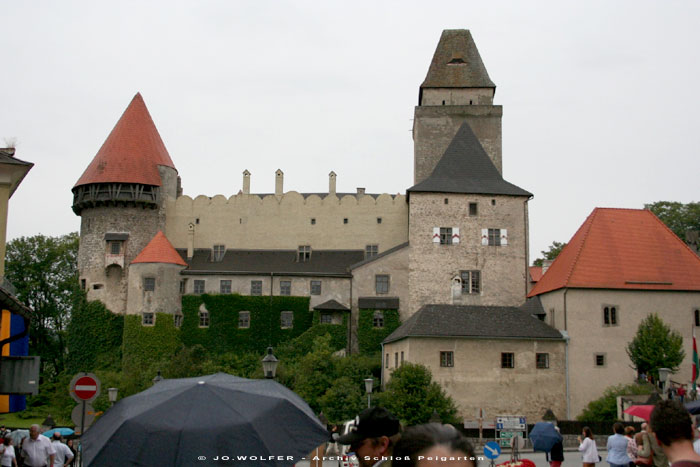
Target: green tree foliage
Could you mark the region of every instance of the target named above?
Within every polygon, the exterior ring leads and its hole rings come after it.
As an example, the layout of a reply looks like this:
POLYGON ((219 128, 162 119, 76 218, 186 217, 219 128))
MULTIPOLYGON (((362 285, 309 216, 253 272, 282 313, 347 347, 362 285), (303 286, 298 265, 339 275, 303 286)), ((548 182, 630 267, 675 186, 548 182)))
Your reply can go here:
POLYGON ((41 235, 17 238, 7 244, 5 273, 8 280, 15 288, 17 298, 35 311, 31 321, 29 338, 30 344, 30 353, 41 357, 42 367, 42 376, 45 380, 53 380, 64 370, 65 342, 65 332, 79 290, 77 273, 78 233, 72 233, 57 237, 48 237, 41 235))
POLYGON ((560 254, 562 250, 567 244, 566 242, 561 242, 553 241, 551 245, 548 248, 548 250, 541 250, 543 257, 535 259, 532 265, 542 267, 544 260, 554 260, 560 254))
POLYGON ((681 239, 685 239, 686 230, 700 230, 700 202, 692 202, 685 204, 679 202, 663 201, 660 201, 649 204, 645 204, 645 209, 649 209, 681 239))
POLYGON ((587 421, 612 422, 617 419, 617 396, 641 394, 650 394, 654 391, 654 387, 649 384, 639 384, 635 383, 626 386, 622 385, 608 387, 600 398, 590 402, 581 414, 576 418, 580 421, 587 421))
POLYGON ((301 397, 307 401, 313 410, 318 414, 321 410, 319 399, 332 384, 335 376, 334 365, 334 360, 332 357, 331 336, 328 334, 318 337, 313 341, 312 351, 301 358, 296 365, 293 386, 293 390, 301 397))
POLYGON ((681 335, 665 324, 658 315, 652 313, 640 323, 635 337, 628 345, 626 349, 634 368, 640 373, 651 375, 658 380, 658 368, 670 368, 673 372, 677 370, 685 355, 683 348, 683 341, 681 335))
POLYGON ((332 421, 339 422, 354 418, 358 413, 366 407, 366 394, 359 385, 358 382, 349 376, 341 376, 333 382, 330 388, 320 397, 318 402, 325 416, 332 421))
POLYGON ((457 411, 454 401, 445 392, 437 382, 432 381, 432 375, 428 368, 420 364, 414 364, 405 362, 393 372, 384 392, 379 395, 378 402, 393 413, 407 426, 425 423, 429 421, 433 411, 437 412, 444 423, 455 423, 457 411))

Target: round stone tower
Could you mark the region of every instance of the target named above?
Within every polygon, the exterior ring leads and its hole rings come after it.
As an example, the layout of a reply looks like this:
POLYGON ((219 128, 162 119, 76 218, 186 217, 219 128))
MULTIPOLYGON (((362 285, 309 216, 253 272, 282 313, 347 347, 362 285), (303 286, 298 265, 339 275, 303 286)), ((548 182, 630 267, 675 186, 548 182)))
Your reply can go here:
POLYGON ((179 196, 179 178, 175 167, 140 94, 137 93, 94 158, 73 188, 73 211, 81 217, 80 242, 78 264, 81 285, 87 292, 88 300, 100 300, 114 313, 126 313, 129 265, 159 231, 165 229, 165 199, 179 196))

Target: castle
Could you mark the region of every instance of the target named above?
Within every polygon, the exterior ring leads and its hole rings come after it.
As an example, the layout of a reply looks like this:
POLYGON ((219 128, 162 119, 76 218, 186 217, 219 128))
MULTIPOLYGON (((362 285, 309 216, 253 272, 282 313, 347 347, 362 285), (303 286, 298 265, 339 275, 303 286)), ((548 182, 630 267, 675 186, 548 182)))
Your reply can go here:
MULTIPOLYGON (((337 193, 335 172, 330 173, 327 193, 285 192, 283 170, 275 171, 275 193, 250 193, 250 172, 244 170, 240 192, 230 197, 182 194, 180 177, 140 94, 136 95, 74 187, 73 211, 81 217, 79 264, 80 281, 90 300, 102 300, 113 313, 141 316, 142 326, 153 326, 157 317, 171 316, 175 327, 183 326, 182 296, 209 294, 309 297, 309 311, 320 312, 320 324, 349 322, 348 351, 358 349, 358 314, 371 310, 373 327, 384 326, 384 312, 398 312, 402 324, 382 342, 382 385, 405 360, 430 366, 434 377, 456 399, 464 416, 485 408, 490 415, 507 412, 539 419, 548 408, 561 417, 571 418, 607 386, 634 376, 621 362, 611 363, 611 346, 621 347, 643 316, 642 311, 616 329, 607 329, 615 340, 594 335, 589 348, 587 332, 580 331, 575 344, 569 333, 569 324, 598 325, 598 312, 592 313, 589 302, 576 317, 567 302, 566 281, 530 293, 528 246, 528 203, 533 194, 502 179, 501 106, 493 104, 496 86, 490 79, 469 30, 445 30, 440 39, 419 94, 413 122, 414 183, 404 194, 337 193), (577 385, 571 387, 569 374, 576 375, 577 385), (601 366, 600 355, 609 355, 601 366)), ((238 313, 238 328, 247 329, 256 317, 246 310, 238 313)), ((294 327, 292 312, 280 311, 281 329, 294 327)), ((198 326, 206 329, 210 324, 207 308, 201 305, 198 326)), ((686 299, 687 313, 699 295, 700 281, 686 299)), ((688 266, 700 275, 700 263, 688 266)))

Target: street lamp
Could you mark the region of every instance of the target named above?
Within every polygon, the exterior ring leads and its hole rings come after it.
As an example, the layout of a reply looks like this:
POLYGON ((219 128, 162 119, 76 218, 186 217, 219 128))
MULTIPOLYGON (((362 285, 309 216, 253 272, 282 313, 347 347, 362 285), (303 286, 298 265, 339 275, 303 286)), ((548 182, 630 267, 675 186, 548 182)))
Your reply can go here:
POLYGON ((158 369, 157 374, 152 380, 153 384, 155 384, 163 380, 163 378, 161 375, 161 371, 159 370, 158 369))
POLYGON ((372 407, 371 406, 370 403, 371 399, 370 399, 373 387, 373 378, 369 377, 371 378, 368 378, 364 379, 365 387, 367 395, 368 401, 368 408, 372 407))
POLYGON ((118 392, 118 388, 115 388, 111 387, 113 388, 108 388, 108 399, 111 404, 111 406, 113 406, 117 399, 118 392))
POLYGON ((278 365, 279 361, 273 354, 273 349, 271 346, 267 348, 267 353, 262 360, 263 371, 266 379, 271 379, 275 378, 277 365, 278 365))

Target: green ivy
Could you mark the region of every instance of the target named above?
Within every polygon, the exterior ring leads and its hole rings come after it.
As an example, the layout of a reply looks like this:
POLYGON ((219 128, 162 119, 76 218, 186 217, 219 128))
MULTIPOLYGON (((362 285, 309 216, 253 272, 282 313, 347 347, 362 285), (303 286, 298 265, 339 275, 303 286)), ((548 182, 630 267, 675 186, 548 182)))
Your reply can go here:
POLYGON ((381 310, 384 316, 384 326, 380 328, 374 326, 373 320, 376 309, 360 309, 358 321, 358 340, 360 353, 365 354, 371 354, 377 352, 381 349, 381 342, 395 330, 400 324, 399 314, 398 310, 381 310))
POLYGON ((143 326, 141 315, 126 315, 124 325, 123 348, 123 368, 125 372, 142 365, 169 360, 181 346, 180 331, 175 327, 172 314, 156 313, 154 326, 143 326))
POLYGON ((299 336, 311 327, 313 314, 309 310, 309 297, 273 296, 244 296, 236 294, 212 295, 183 295, 182 304, 183 322, 180 331, 183 344, 188 347, 199 344, 212 354, 254 352, 262 354, 268 345, 276 346, 299 336), (282 311, 293 311, 293 328, 281 329, 280 316, 282 311), (209 327, 199 328, 199 308, 203 302, 209 314, 209 327), (250 327, 243 329, 238 328, 238 311, 250 311, 250 327))
POLYGON ((124 322, 124 316, 110 312, 101 301, 88 302, 82 299, 74 308, 67 329, 66 345, 68 353, 67 360, 67 371, 72 374, 82 371, 91 371, 95 368, 111 369, 115 370, 121 367, 121 351, 124 322))

